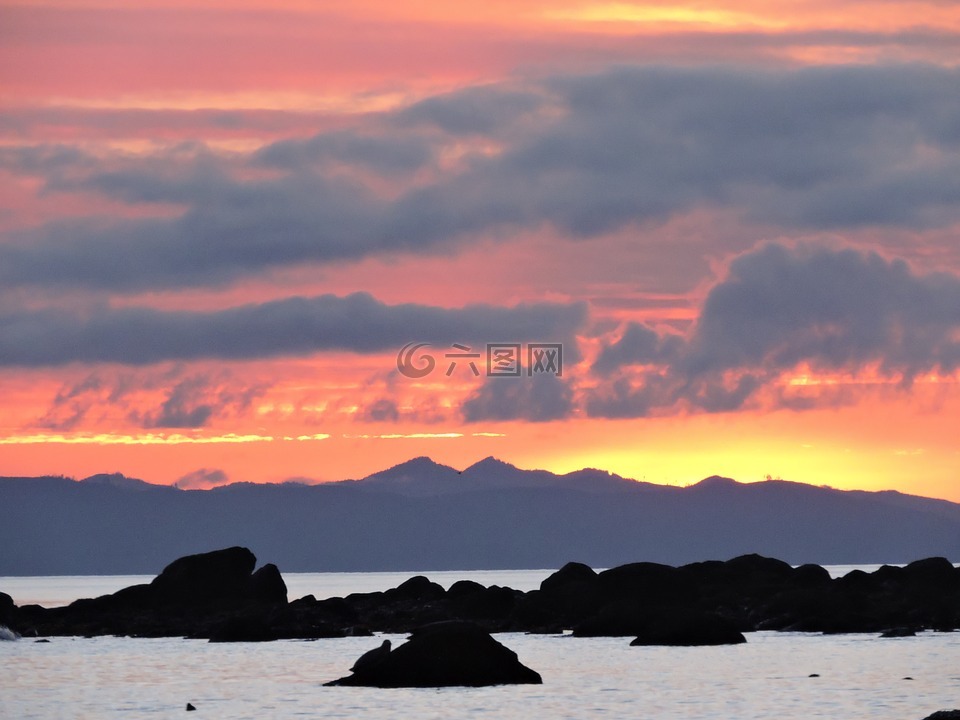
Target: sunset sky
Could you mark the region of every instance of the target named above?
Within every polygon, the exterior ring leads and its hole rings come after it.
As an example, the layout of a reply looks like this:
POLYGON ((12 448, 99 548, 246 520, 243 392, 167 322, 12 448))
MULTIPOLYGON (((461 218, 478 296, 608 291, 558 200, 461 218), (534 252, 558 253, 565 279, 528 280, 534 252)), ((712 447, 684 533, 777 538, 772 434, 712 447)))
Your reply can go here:
POLYGON ((0 5, 0 475, 123 473, 152 482, 202 488, 226 482, 354 479, 423 454, 461 469, 491 454, 521 467, 565 471, 592 466, 650 482, 687 485, 715 473, 753 482, 768 476, 842 488, 890 489, 960 500, 960 5, 951 1, 623 2, 493 0, 481 3, 274 0, 133 2, 116 0, 22 1, 0 5), (520 345, 521 377, 488 377, 487 344, 520 345), (530 343, 562 345, 562 373, 527 374, 530 343), (433 372, 413 379, 397 371, 398 352, 416 342, 415 364, 435 360, 433 372), (462 358, 447 376, 455 344, 480 354, 477 376, 462 358))

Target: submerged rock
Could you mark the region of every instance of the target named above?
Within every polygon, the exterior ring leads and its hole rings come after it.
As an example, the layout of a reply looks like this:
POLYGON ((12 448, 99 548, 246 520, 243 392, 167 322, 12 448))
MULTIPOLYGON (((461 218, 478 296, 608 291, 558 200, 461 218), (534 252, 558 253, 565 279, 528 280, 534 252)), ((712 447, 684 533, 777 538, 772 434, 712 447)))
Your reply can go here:
POLYGON ((414 630, 406 643, 391 651, 387 643, 376 650, 365 654, 354 666, 352 675, 327 683, 331 686, 406 687, 484 686, 508 684, 539 684, 543 681, 538 673, 520 663, 516 654, 494 639, 491 635, 472 623, 460 622, 439 622, 414 630))

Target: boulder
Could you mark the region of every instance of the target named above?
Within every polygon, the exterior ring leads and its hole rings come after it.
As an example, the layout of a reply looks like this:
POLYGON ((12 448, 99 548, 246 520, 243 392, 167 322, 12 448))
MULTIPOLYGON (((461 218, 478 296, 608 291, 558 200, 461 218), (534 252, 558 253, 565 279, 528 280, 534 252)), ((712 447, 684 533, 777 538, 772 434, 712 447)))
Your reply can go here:
POLYGON ((677 617, 673 617, 649 624, 629 645, 634 646, 709 646, 739 644, 747 642, 744 636, 732 623, 714 614, 700 614, 677 617))
POLYGON ((11 596, 0 591, 0 625, 8 625, 12 624, 16 608, 15 604, 11 596))
MULTIPOLYGON (((154 599, 163 603, 193 605, 226 599, 231 601, 241 597, 246 597, 250 591, 250 583, 256 562, 255 556, 248 548, 232 547, 225 549, 182 557, 169 564, 150 584, 154 599)), ((286 600, 286 593, 284 588, 284 603, 286 600)))
POLYGON ((330 682, 326 685, 381 687, 409 687, 484 686, 510 684, 541 684, 542 680, 539 674, 519 662, 517 655, 494 639, 491 635, 472 623, 450 621, 430 624, 415 630, 406 643, 391 651, 388 643, 363 656, 363 663, 359 660, 352 675, 330 682))
POLYGON ((270 563, 265 565, 252 574, 249 579, 247 594, 250 600, 256 602, 274 604, 287 604, 287 588, 280 572, 275 564, 270 563))
POLYGON ((446 591, 438 584, 431 581, 424 576, 415 576, 405 581, 395 588, 385 591, 384 598, 389 602, 428 602, 442 598, 446 591))
POLYGON ((952 710, 944 710, 936 712, 926 717, 924 720, 960 720, 960 710, 954 709, 952 710))

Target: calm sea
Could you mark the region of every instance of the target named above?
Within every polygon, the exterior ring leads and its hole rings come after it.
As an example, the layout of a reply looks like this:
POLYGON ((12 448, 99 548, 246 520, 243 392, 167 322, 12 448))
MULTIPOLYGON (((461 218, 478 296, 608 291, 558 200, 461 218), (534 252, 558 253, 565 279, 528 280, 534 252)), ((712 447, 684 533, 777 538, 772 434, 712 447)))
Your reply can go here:
MULTIPOLYGON (((569 636, 501 635, 497 638, 543 676, 544 685, 469 689, 406 689, 324 688, 321 683, 343 675, 359 654, 380 644, 380 638, 351 638, 247 644, 211 644, 193 639, 51 638, 48 644, 27 639, 0 643, 0 718, 182 718, 187 701, 197 707, 197 718, 521 718, 696 718, 726 720, 805 718, 920 719, 939 709, 960 707, 960 633, 923 633, 914 638, 880 639, 872 635, 819 636, 806 633, 748 633, 746 645, 715 648, 669 648, 629 647, 629 638, 580 639, 569 636)), ((151 579, 145 576, 0 578, 0 588, 21 603, 61 604, 151 579)), ((318 598, 394 587, 411 573, 284 574, 292 599, 311 592, 318 598)), ((523 589, 535 588, 550 571, 437 572, 425 574, 445 586, 464 578, 523 589)), ((835 575, 850 568, 830 568, 835 575)), ((404 636, 389 636, 397 645, 404 636)))

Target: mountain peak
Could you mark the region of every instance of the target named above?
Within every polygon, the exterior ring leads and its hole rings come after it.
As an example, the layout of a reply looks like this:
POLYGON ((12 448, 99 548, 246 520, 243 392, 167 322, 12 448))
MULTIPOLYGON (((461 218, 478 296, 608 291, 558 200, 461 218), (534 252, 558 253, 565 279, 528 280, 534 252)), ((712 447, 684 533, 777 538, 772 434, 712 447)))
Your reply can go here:
POLYGON ((446 468, 448 467, 438 463, 428 456, 419 456, 398 464, 386 470, 376 473, 378 475, 402 471, 415 471, 432 470, 438 468, 446 468))
POLYGON ((691 487, 698 488, 729 488, 738 486, 741 484, 734 479, 717 475, 713 475, 702 480, 691 487))
POLYGON ((135 489, 139 490, 152 488, 157 486, 139 479, 128 477, 119 472, 113 473, 99 473, 83 478, 80 482, 87 485, 107 486, 126 489, 135 489))
POLYGON ((468 467, 462 472, 467 473, 486 472, 517 471, 517 467, 511 464, 491 456, 489 456, 468 467))
POLYGON ((377 488, 419 495, 446 491, 448 486, 457 473, 452 467, 437 463, 428 457, 420 456, 368 476, 359 482, 364 486, 370 488, 377 488))

